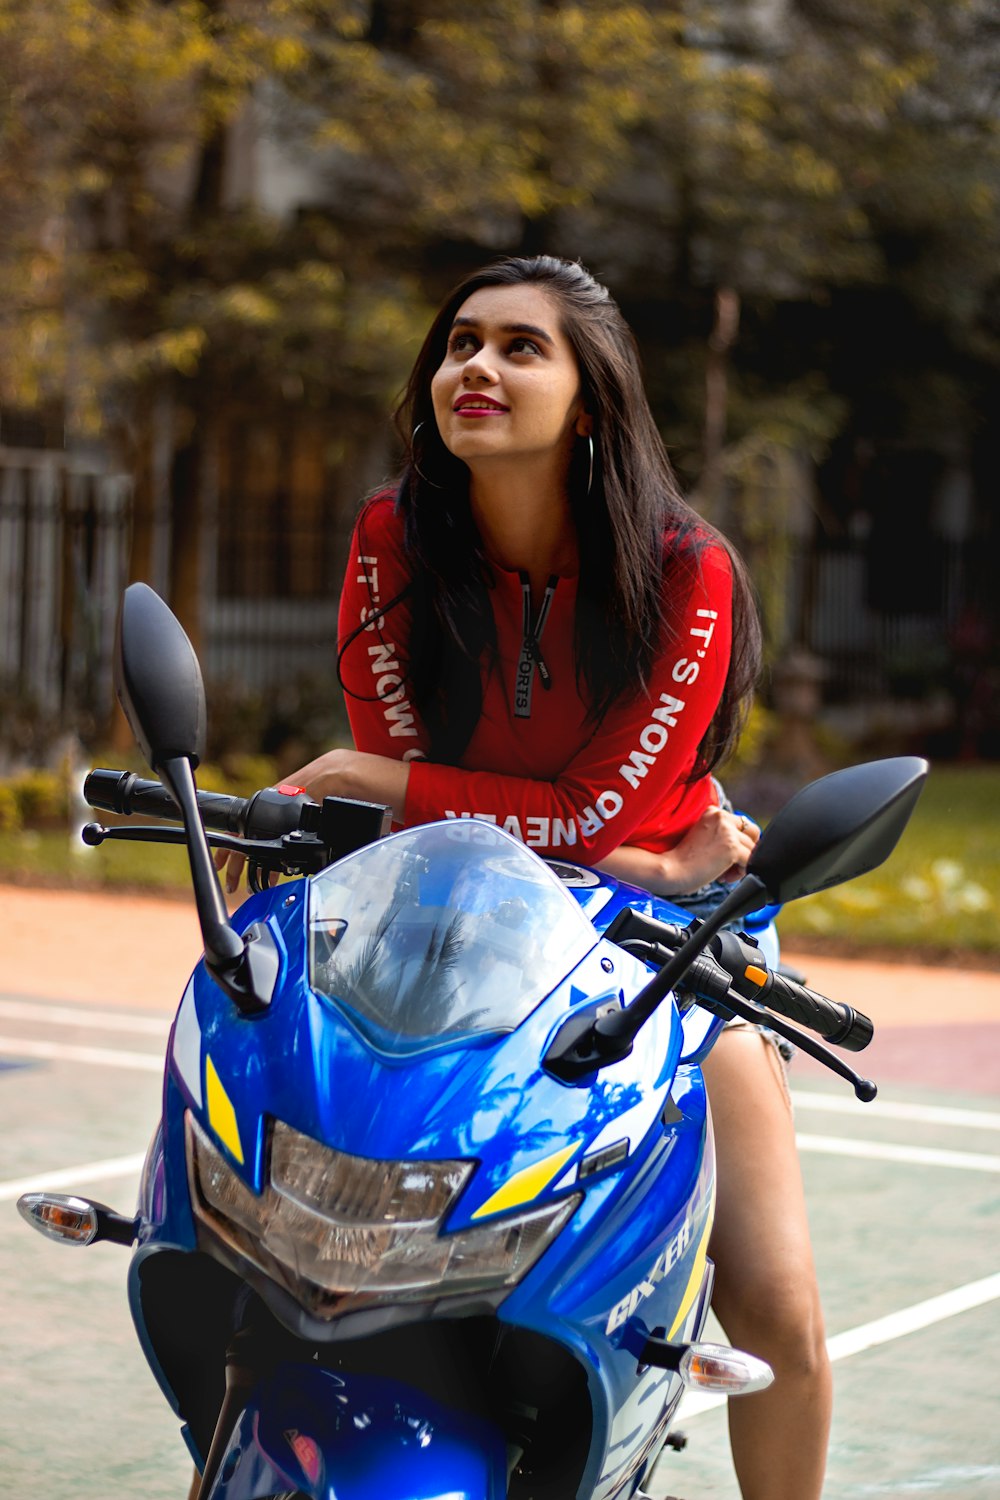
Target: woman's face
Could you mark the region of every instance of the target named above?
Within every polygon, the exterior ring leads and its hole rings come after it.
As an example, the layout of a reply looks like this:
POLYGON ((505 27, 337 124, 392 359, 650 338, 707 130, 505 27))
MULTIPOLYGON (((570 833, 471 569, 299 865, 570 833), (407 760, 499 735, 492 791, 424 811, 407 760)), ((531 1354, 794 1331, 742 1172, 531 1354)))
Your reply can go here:
POLYGON ((590 432, 590 419, 584 410, 579 369, 574 352, 561 328, 557 302, 543 288, 531 285, 485 287, 472 294, 459 309, 451 329, 444 359, 432 380, 432 400, 439 432, 447 448, 472 469, 497 461, 552 459, 564 473, 576 438, 590 432))

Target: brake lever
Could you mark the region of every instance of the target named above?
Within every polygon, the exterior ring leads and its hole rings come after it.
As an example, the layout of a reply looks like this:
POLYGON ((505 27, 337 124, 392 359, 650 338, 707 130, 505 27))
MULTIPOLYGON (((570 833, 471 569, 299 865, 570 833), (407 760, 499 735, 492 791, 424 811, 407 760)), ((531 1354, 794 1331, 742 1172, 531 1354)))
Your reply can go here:
MULTIPOLYGON (((275 840, 250 840, 223 833, 209 832, 207 838, 209 847, 243 855, 251 864, 263 865, 286 874, 309 873, 322 868, 329 862, 326 850, 321 840, 313 835, 302 834, 297 837, 287 835, 275 840)), ((107 840, 141 841, 175 845, 186 845, 187 837, 184 829, 161 825, 122 825, 106 826, 93 821, 82 828, 81 836, 85 844, 95 848, 107 840)))
POLYGON ((728 1017, 728 1012, 755 1025, 762 1025, 784 1038, 851 1084, 858 1099, 869 1103, 877 1096, 877 1086, 873 1081, 863 1078, 846 1064, 841 1057, 812 1036, 781 1017, 739 996, 733 989, 729 989, 724 1001, 704 999, 701 995, 694 995, 695 1002, 715 1014, 728 1017))

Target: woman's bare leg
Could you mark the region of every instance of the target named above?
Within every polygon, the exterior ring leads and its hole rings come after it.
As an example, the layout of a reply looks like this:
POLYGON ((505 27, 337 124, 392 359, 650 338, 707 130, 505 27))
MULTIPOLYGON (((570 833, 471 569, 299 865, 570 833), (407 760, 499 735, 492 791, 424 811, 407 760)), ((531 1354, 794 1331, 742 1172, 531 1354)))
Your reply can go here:
POLYGON ((824 1477, 832 1401, 832 1384, 792 1117, 781 1062, 771 1044, 752 1028, 729 1028, 721 1035, 704 1068, 714 1125, 717 1152, 718 1204, 709 1248, 717 1269, 713 1307, 731 1343, 768 1361, 776 1377, 768 1391, 732 1398, 729 1403, 730 1436, 735 1468, 744 1500, 819 1500, 824 1477))

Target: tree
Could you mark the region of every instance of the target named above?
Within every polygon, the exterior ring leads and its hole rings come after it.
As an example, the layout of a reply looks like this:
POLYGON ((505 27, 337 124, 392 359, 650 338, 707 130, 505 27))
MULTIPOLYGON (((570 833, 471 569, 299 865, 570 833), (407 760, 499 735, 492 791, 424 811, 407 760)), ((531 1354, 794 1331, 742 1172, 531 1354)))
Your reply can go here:
POLYGON ((642 6, 585 7, 506 0, 480 10, 473 25, 458 4, 392 6, 252 0, 55 0, 41 8, 23 0, 0 0, 0 62, 8 107, 0 148, 0 185, 8 197, 1 257, 8 291, 0 310, 0 398, 21 406, 60 401, 72 439, 109 441, 135 479, 135 572, 148 573, 152 531, 152 474, 158 415, 169 424, 172 528, 170 599, 197 642, 204 556, 201 544, 220 411, 233 393, 256 406, 370 401, 383 411, 426 310, 417 274, 419 246, 478 227, 498 249, 558 205, 584 201, 608 173, 636 115, 635 82, 651 89, 658 22, 642 6), (317 200, 289 218, 267 213, 235 171, 239 132, 277 136, 311 161, 317 200), (523 83, 552 81, 560 75, 561 144, 549 91, 523 83))
POLYGON ((925 349, 955 381, 952 403, 974 408, 976 382, 994 380, 1000 351, 996 343, 1000 182, 997 93, 1000 28, 987 0, 865 0, 795 0, 755 7, 718 0, 685 8, 686 25, 678 39, 689 61, 676 69, 677 84, 636 128, 632 171, 609 185, 574 228, 614 256, 614 279, 645 339, 655 398, 687 475, 709 501, 719 463, 719 416, 712 412, 705 452, 705 376, 718 386, 723 364, 728 370, 730 439, 774 440, 821 454, 843 423, 864 368, 890 354, 913 388, 913 350, 872 348, 875 326, 928 330, 925 349), (730 335, 716 317, 720 301, 729 311, 730 335))
POLYGON ((156 445, 170 449, 173 603, 196 640, 219 429, 228 411, 351 413, 345 431, 382 421, 433 304, 458 275, 494 252, 547 249, 583 258, 613 285, 644 346, 651 395, 686 476, 710 499, 735 445, 755 454, 770 442, 820 453, 843 423, 864 373, 847 333, 893 315, 927 329, 959 403, 998 379, 1000 324, 997 308, 997 22, 986 0, 796 0, 753 6, 734 0, 607 4, 592 0, 483 0, 473 11, 454 0, 55 0, 0 0, 0 399, 22 405, 61 402, 74 442, 98 438, 113 446, 135 481, 134 573, 148 576, 156 445), (247 143, 279 149, 309 186, 271 207, 248 163, 247 143), (726 398, 706 407, 706 381, 726 398))

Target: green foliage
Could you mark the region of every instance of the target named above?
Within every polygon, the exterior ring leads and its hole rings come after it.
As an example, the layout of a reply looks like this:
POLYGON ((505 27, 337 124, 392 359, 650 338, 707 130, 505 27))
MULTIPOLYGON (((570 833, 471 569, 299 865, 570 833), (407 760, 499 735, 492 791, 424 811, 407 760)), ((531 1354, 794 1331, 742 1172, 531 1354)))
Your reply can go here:
POLYGON ((30 769, 0 782, 0 831, 14 831, 24 828, 40 828, 64 826, 68 818, 71 796, 71 784, 68 769, 57 771, 30 769))
POLYGON ((782 935, 790 945, 797 938, 829 938, 849 945, 883 946, 915 958, 924 949, 996 956, 1000 950, 1000 770, 989 767, 935 767, 898 847, 883 866, 864 878, 788 905, 781 916, 782 935))
POLYGON ((13 787, 0 781, 0 833, 12 833, 21 827, 21 815, 17 797, 13 787))
POLYGON ((987 88, 995 47, 979 0, 925 0, 902 9, 894 0, 831 0, 795 9, 780 28, 725 0, 690 6, 492 0, 474 10, 449 0, 424 0, 377 32, 371 6, 298 0, 188 0, 164 7, 155 0, 0 0, 2 254, 7 287, 0 327, 0 395, 20 405, 69 398, 71 423, 81 430, 109 429, 136 387, 238 380, 261 395, 292 387, 324 400, 362 376, 373 399, 385 400, 425 313, 419 275, 401 275, 404 254, 445 239, 490 251, 517 247, 532 222, 549 238, 588 232, 573 212, 633 215, 639 276, 660 275, 666 238, 692 287, 733 286, 744 298, 807 297, 832 284, 886 277, 885 230, 904 231, 924 247, 903 278, 913 295, 981 341, 981 291, 996 259, 998 184, 996 122, 987 88), (289 220, 258 209, 250 180, 234 183, 233 133, 268 135, 327 177, 314 213, 289 220))
POLYGON ((140 843, 108 843, 96 848, 85 846, 77 833, 66 830, 40 830, 26 829, 11 833, 0 841, 0 880, 20 884, 29 883, 60 888, 103 889, 133 889, 182 895, 190 900, 190 876, 186 851, 182 847, 151 845, 140 843))
POLYGON ((760 766, 766 749, 773 736, 777 723, 776 715, 756 699, 751 707, 739 741, 733 754, 720 769, 719 774, 725 780, 737 785, 760 766))
POLYGON ((235 796, 248 797, 264 787, 274 785, 282 771, 272 758, 260 755, 234 754, 225 757, 220 764, 206 764, 199 767, 197 774, 198 788, 207 791, 213 791, 235 796))
MULTIPOLYGON (((686 480, 696 481, 704 462, 705 367, 714 293, 724 287, 742 302, 742 333, 728 360, 728 473, 737 490, 763 449, 820 457, 846 420, 850 401, 836 388, 841 297, 864 288, 902 305, 905 326, 935 333, 917 380, 906 348, 884 356, 899 393, 899 423, 922 437, 920 399, 949 361, 957 368, 946 405, 926 399, 943 424, 964 421, 983 368, 995 383, 1000 361, 995 275, 1000 238, 1000 148, 994 82, 1000 49, 989 0, 813 0, 778 11, 724 0, 609 4, 604 0, 411 0, 401 6, 345 0, 0 0, 0 403, 61 408, 71 439, 102 437, 137 479, 149 473, 153 411, 169 412, 176 453, 207 465, 223 412, 345 411, 352 426, 381 423, 417 348, 431 305, 462 271, 496 253, 545 249, 582 258, 608 279, 640 333, 654 404, 686 480), (778 313, 790 307, 809 321, 807 337, 782 335, 778 313), (283 175, 302 168, 304 187, 285 201, 283 175), (259 160, 281 150, 266 181, 259 160)), ((176 518, 170 600, 195 625, 200 471, 178 463, 171 500, 176 518)))

